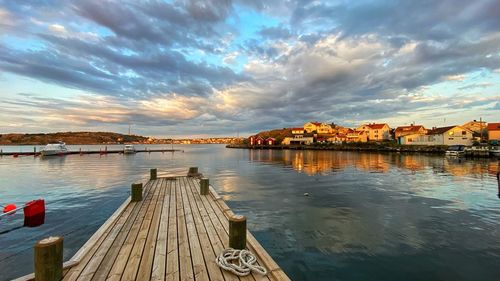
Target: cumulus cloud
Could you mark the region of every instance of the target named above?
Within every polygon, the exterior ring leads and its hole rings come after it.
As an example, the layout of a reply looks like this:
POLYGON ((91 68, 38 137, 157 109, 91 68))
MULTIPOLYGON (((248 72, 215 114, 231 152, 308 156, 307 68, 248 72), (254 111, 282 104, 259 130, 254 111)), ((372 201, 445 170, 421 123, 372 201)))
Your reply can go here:
POLYGON ((454 83, 467 81, 471 72, 482 71, 497 75, 500 63, 500 17, 498 3, 492 0, 474 1, 355 1, 229 1, 111 1, 85 0, 69 1, 25 1, 23 6, 10 0, 0 8, 0 28, 9 37, 36 43, 36 48, 29 48, 0 38, 0 71, 39 80, 65 88, 77 89, 89 94, 72 100, 53 97, 48 93, 38 93, 30 100, 22 98, 8 100, 12 116, 3 118, 6 124, 27 124, 31 121, 14 112, 24 106, 35 110, 37 118, 71 122, 74 126, 139 124, 155 133, 180 123, 185 133, 199 132, 221 134, 238 127, 244 132, 297 125, 309 120, 334 121, 354 125, 358 122, 395 119, 402 116, 426 112, 452 112, 451 105, 473 109, 491 105, 493 93, 478 103, 455 104, 454 97, 466 102, 479 91, 493 89, 494 82, 485 79, 469 83, 457 89, 457 93, 433 96, 428 93, 436 83, 454 83), (253 18, 246 16, 241 11, 260 16, 253 18), (259 21, 267 17, 272 24, 259 21))

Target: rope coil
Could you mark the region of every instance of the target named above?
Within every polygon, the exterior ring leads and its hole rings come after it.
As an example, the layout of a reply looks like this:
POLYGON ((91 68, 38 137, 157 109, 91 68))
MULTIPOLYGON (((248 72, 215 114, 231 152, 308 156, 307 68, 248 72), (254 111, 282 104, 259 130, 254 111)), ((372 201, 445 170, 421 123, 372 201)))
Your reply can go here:
POLYGON ((267 270, 261 266, 255 265, 257 259, 250 251, 246 250, 239 250, 228 248, 223 251, 217 258, 216 261, 217 265, 223 269, 231 272, 239 276, 247 276, 253 271, 260 274, 265 275, 267 274, 267 270), (230 261, 238 261, 238 263, 233 263, 230 261))

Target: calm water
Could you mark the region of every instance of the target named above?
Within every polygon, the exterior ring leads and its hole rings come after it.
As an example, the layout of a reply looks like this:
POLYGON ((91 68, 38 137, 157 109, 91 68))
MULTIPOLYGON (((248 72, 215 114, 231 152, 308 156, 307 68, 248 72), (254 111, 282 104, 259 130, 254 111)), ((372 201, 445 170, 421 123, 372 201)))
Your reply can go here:
MULTIPOLYGON (((15 202, 19 204, 38 198, 44 198, 47 203, 46 224, 37 228, 23 228, 0 235, 0 279, 5 280, 32 272, 32 246, 38 239, 50 235, 65 235, 65 259, 69 259, 127 197, 130 183, 147 179, 149 168, 156 167, 166 174, 184 174, 189 166, 198 166, 236 213, 245 214, 249 220, 249 227, 257 238, 293 280, 500 280, 500 203, 495 175, 498 168, 498 162, 490 160, 462 161, 435 156, 316 151, 257 151, 225 149, 223 145, 177 145, 185 153, 141 153, 134 155, 75 155, 45 159, 30 157, 0 157, 0 204, 15 202)), ((22 224, 22 212, 0 221, 0 232, 22 224)), ((32 152, 33 146, 22 148, 32 152)))

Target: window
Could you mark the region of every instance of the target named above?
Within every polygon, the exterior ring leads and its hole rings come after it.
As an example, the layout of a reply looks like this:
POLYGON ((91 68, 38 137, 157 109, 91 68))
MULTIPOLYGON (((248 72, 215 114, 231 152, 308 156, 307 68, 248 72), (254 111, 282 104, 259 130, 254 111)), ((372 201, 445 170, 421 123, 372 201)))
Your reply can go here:
POLYGON ((412 138, 408 138, 408 142, 412 142, 412 138))
POLYGON ((449 140, 454 140, 454 138, 449 138, 449 140))
POLYGON ((462 135, 466 135, 466 131, 462 131, 462 135))

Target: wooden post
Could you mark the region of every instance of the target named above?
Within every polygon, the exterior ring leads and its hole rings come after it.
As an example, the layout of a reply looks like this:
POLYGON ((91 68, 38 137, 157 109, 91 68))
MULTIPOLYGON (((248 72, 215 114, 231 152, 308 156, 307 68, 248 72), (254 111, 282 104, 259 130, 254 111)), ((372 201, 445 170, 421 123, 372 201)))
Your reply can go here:
POLYGON ((209 179, 207 178, 202 178, 200 181, 200 194, 203 195, 208 195, 209 193, 209 179))
POLYGON ((34 155, 36 155, 36 147, 34 147, 33 152, 34 150, 34 155))
POLYGON ((61 280, 63 271, 63 237, 48 237, 37 242, 34 247, 34 272, 36 281, 46 281, 61 280))
POLYGON ((157 178, 157 170, 155 167, 154 169, 150 169, 150 179, 152 180, 156 180, 157 178))
POLYGON ((194 177, 198 176, 198 167, 190 167, 187 175, 189 177, 194 177))
POLYGON ((247 229, 246 224, 246 217, 241 215, 234 215, 229 218, 229 247, 235 249, 241 250, 246 248, 246 233, 247 229))
POLYGON ((142 201, 142 193, 143 187, 142 183, 135 183, 131 185, 131 201, 134 202, 142 201))

